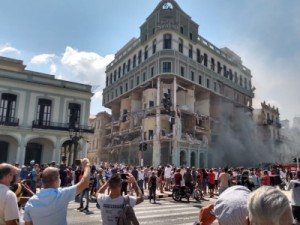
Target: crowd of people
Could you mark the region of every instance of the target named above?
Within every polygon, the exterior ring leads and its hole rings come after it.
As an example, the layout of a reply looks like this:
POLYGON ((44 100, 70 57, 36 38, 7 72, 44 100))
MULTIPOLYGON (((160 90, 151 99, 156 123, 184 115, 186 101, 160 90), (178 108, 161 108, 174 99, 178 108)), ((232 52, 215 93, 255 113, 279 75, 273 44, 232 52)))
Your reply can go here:
MULTIPOLYGON (((121 212, 124 205, 124 196, 129 195, 129 203, 132 207, 142 202, 147 190, 149 194, 147 197, 151 203, 156 203, 156 194, 171 191, 174 186, 188 187, 191 191, 196 186, 202 193, 204 198, 212 198, 217 195, 219 200, 214 204, 203 208, 200 212, 199 221, 200 225, 209 224, 211 220, 217 219, 221 225, 228 224, 243 224, 241 223, 232 223, 234 219, 233 206, 237 205, 237 212, 246 212, 240 216, 245 217, 245 221, 251 224, 289 224, 270 222, 268 218, 256 219, 264 216, 263 209, 258 209, 264 204, 275 207, 281 207, 283 214, 279 214, 289 222, 289 211, 296 221, 300 222, 300 171, 296 174, 279 168, 267 170, 252 168, 248 169, 240 168, 213 168, 209 169, 168 165, 155 167, 151 166, 130 166, 123 164, 113 164, 104 162, 100 165, 90 165, 88 159, 83 159, 80 164, 75 167, 68 167, 63 164, 57 166, 54 162, 43 165, 38 165, 33 161, 27 166, 0 164, 0 224, 15 224, 19 216, 19 209, 24 207, 24 219, 26 225, 37 224, 56 224, 60 225, 67 224, 66 217, 68 203, 73 200, 79 202, 78 211, 89 213, 90 200, 96 201, 101 211, 103 224, 117 224, 116 219, 121 212), (280 195, 281 191, 271 186, 285 184, 292 190, 292 207, 290 207, 285 195, 280 195), (230 218, 231 223, 222 222, 225 217, 230 218), (274 181, 274 176, 279 177, 280 183, 274 181), (241 197, 235 198, 239 193, 243 196, 241 204, 241 197), (226 209, 232 216, 226 216, 226 209), (11 203, 6 205, 6 198, 11 203), (240 210, 241 205, 247 210, 240 210), (48 216, 56 214, 53 218, 48 216), (86 201, 82 200, 85 196, 86 201), (233 204, 236 199, 237 203, 233 204), (105 210, 107 208, 112 210, 105 210)), ((281 220, 277 211, 277 222, 281 220)))

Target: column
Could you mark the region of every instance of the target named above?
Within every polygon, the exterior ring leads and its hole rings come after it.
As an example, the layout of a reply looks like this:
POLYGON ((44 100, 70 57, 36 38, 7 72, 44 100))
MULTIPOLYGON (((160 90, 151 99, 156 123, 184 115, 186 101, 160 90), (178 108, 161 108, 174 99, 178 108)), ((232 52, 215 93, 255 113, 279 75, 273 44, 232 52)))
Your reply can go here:
POLYGON ((176 125, 178 121, 177 110, 177 91, 176 93, 177 87, 177 79, 174 75, 173 86, 173 109, 175 112, 175 124, 174 122, 173 127, 172 148, 173 146, 172 155, 172 162, 174 165, 178 165, 180 164, 178 147, 177 136, 178 135, 176 131, 177 131, 177 127, 176 125))
POLYGON ((26 146, 25 140, 25 137, 22 133, 21 136, 21 141, 18 148, 18 152, 19 150, 20 152, 19 160, 18 161, 20 165, 24 165, 25 163, 26 146))

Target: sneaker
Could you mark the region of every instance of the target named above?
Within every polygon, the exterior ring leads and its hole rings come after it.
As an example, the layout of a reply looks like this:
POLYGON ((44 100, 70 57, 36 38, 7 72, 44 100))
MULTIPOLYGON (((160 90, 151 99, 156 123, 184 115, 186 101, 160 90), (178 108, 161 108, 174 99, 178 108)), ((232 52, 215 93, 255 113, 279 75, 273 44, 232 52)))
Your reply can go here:
POLYGON ((80 211, 82 212, 88 209, 86 208, 81 208, 80 211))

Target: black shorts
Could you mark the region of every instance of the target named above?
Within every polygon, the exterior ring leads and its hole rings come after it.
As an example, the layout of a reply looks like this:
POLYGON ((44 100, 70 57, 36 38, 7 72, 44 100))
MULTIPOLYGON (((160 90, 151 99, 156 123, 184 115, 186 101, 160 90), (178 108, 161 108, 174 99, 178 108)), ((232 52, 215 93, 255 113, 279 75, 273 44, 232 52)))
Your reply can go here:
POLYGON ((208 185, 209 189, 214 189, 215 188, 215 184, 213 184, 209 183, 208 185))

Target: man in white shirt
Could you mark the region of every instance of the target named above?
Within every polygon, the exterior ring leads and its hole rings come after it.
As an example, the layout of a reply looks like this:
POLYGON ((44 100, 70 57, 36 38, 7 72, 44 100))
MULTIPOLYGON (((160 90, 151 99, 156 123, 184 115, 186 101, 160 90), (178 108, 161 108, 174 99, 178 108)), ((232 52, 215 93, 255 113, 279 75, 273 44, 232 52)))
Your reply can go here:
POLYGON ((165 190, 168 191, 170 190, 171 178, 171 173, 172 167, 169 165, 168 164, 165 168, 165 172, 164 173, 166 185, 165 186, 165 190))
MULTIPOLYGON (((121 194, 122 180, 119 174, 115 174, 102 186, 101 186, 97 193, 97 203, 99 204, 101 211, 101 216, 103 224, 108 225, 116 225, 119 217, 122 211, 124 204, 124 198, 121 194), (104 194, 108 186, 110 190, 110 195, 104 194)), ((136 197, 132 196, 129 196, 129 204, 133 207, 138 204, 144 201, 143 195, 134 177, 129 173, 127 175, 128 184, 134 187, 136 193, 136 197)))
POLYGON ((292 200, 291 198, 292 207, 292 211, 294 219, 297 221, 297 225, 299 223, 300 225, 300 171, 297 171, 297 179, 293 180, 291 180, 289 185, 288 190, 290 190, 291 188, 292 196, 291 194, 292 200))
POLYGON ((17 225, 19 221, 19 212, 16 195, 9 188, 10 185, 15 183, 18 171, 17 168, 9 164, 3 163, 1 164, 0 165, 0 225, 17 225))

